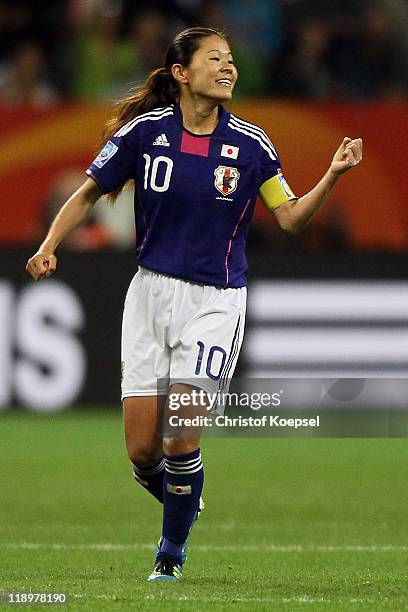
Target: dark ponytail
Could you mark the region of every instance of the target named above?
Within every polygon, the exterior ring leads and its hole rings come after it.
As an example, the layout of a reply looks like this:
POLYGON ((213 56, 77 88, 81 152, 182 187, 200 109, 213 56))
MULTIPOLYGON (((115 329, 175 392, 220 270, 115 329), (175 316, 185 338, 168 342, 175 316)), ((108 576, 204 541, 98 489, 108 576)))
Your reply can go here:
MULTIPOLYGON (((137 116, 159 107, 167 106, 178 101, 180 93, 179 85, 171 73, 172 66, 178 63, 186 67, 190 64, 194 52, 198 49, 200 39, 215 35, 225 39, 225 34, 211 28, 195 27, 183 31, 176 36, 167 49, 164 67, 156 69, 151 72, 142 86, 132 89, 126 97, 118 102, 114 108, 113 115, 108 121, 104 128, 101 141, 102 146, 108 140, 123 126, 137 116)), ((113 203, 125 185, 108 194, 108 200, 113 203)))

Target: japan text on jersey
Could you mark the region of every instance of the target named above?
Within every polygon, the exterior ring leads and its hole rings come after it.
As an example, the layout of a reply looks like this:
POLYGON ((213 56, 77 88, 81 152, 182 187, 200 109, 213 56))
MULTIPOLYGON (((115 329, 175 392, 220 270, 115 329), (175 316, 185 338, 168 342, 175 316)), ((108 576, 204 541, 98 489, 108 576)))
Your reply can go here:
POLYGON ((279 158, 273 145, 262 129, 231 114, 219 107, 220 116, 216 129, 211 135, 193 135, 183 128, 181 111, 178 105, 170 105, 141 115, 130 121, 117 131, 88 169, 87 174, 97 182, 104 194, 113 191, 131 179, 135 179, 135 208, 137 235, 137 249, 140 266, 194 282, 224 287, 240 287, 246 285, 247 263, 245 253, 246 236, 260 187, 267 194, 273 208, 295 197, 281 174, 279 158))

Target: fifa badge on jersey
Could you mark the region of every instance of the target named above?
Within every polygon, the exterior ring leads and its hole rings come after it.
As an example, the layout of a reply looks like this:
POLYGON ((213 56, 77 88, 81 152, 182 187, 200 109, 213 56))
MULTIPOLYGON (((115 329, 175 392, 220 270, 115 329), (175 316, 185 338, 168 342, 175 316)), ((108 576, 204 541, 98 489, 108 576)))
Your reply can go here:
POLYGON ((111 141, 109 140, 103 149, 96 158, 93 163, 99 168, 100 168, 118 151, 118 147, 111 141))
POLYGON ((236 190, 238 181, 240 177, 240 173, 236 168, 232 167, 222 166, 218 166, 214 172, 215 178, 214 184, 216 188, 221 194, 225 196, 231 194, 236 190))
POLYGON ((227 157, 233 159, 238 159, 239 147, 231 145, 223 144, 222 147, 221 152, 221 156, 227 157))

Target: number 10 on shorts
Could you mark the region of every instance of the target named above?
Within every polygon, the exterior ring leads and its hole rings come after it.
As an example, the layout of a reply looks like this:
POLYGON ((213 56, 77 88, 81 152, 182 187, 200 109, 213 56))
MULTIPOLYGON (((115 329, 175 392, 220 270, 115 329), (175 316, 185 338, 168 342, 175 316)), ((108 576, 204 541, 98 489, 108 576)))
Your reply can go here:
POLYGON ((219 380, 220 377, 223 371, 227 355, 226 351, 221 347, 217 345, 213 345, 207 350, 203 341, 197 341, 198 348, 198 352, 195 370, 195 375, 200 376, 203 366, 203 362, 205 362, 205 371, 208 377, 214 380, 219 380))

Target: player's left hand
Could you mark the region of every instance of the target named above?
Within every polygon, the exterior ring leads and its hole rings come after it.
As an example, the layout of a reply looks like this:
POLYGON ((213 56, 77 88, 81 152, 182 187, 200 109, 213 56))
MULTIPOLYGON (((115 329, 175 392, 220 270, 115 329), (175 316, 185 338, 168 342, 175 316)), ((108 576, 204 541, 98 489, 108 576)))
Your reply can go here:
POLYGON ((335 154, 331 164, 331 171, 337 175, 340 175, 361 162, 363 154, 363 144, 361 138, 353 139, 346 137, 335 154))

